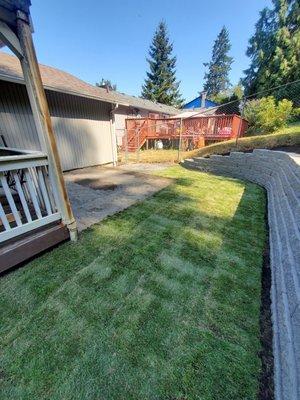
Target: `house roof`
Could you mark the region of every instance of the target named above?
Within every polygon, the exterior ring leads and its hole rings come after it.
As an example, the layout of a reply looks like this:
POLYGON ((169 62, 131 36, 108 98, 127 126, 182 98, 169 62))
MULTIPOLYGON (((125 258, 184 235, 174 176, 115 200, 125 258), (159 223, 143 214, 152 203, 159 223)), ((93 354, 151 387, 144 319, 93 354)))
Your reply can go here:
POLYGON ((182 119, 189 118, 195 118, 205 116, 214 115, 216 110, 215 109, 207 108, 195 108, 191 109, 184 109, 173 117, 178 118, 184 118, 182 119))
MULTIPOLYGON (((83 97, 92 98, 111 103, 117 103, 121 105, 134 107, 135 108, 173 115, 177 114, 179 110, 177 108, 154 102, 137 97, 124 94, 119 92, 97 87, 90 84, 68 73, 50 66, 39 64, 43 83, 45 89, 71 94, 83 97)), ((1 52, 0 53, 0 80, 4 80, 19 83, 24 83, 23 75, 20 63, 17 57, 1 52)))
MULTIPOLYGON (((202 103, 201 96, 199 96, 195 98, 187 103, 183 106, 183 109, 194 108, 200 108, 202 103)), ((206 98, 205 101, 205 108, 215 107, 219 104, 211 100, 206 98)))

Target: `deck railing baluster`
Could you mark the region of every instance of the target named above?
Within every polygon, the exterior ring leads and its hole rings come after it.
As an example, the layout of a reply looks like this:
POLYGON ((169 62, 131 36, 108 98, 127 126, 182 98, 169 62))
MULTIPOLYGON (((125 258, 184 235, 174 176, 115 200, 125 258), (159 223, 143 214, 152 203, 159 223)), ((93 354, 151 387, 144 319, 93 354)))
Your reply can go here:
POLYGON ((30 213, 25 197, 20 181, 17 173, 14 173, 14 177, 16 188, 26 217, 27 218, 27 222, 32 222, 31 214, 30 213))
POLYGON ((38 219, 41 219, 42 217, 41 209, 40 208, 39 203, 34 185, 33 180, 32 182, 32 177, 28 169, 25 172, 26 179, 26 183, 30 194, 31 200, 33 204, 36 215, 38 219))
POLYGON ((61 219, 61 215, 55 201, 51 184, 49 179, 47 167, 48 163, 46 155, 36 152, 32 154, 27 152, 26 154, 0 157, 0 185, 2 189, 0 193, 0 243, 41 227, 52 223, 61 219), (7 176, 8 174, 11 178, 8 183, 7 176))
POLYGON ((0 174, 0 179, 2 187, 4 190, 5 195, 12 213, 17 226, 21 226, 22 224, 14 199, 12 195, 9 187, 7 182, 7 178, 5 177, 3 173, 0 174))
POLYGON ((42 169, 42 167, 37 167, 37 172, 38 176, 39 186, 40 186, 44 202, 47 213, 49 216, 52 212, 51 205, 46 186, 42 169))
POLYGON ((5 229, 7 230, 11 230, 11 229, 10 225, 8 221, 5 213, 1 203, 0 204, 0 218, 5 229))

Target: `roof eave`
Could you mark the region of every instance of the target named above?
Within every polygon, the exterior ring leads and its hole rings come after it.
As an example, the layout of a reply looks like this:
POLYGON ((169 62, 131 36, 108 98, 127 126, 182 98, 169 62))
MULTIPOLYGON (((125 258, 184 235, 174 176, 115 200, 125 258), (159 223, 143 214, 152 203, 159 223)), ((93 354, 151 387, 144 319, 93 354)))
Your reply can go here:
MULTIPOLYGON (((118 100, 110 100, 106 98, 99 96, 95 96, 79 92, 59 88, 46 85, 43 85, 44 89, 56 92, 63 93, 80 97, 92 99, 104 102, 111 104, 118 104, 127 107, 134 107, 154 112, 161 112, 167 114, 171 114, 175 115, 177 114, 169 111, 168 112, 154 108, 138 106, 131 104, 127 102, 123 102, 118 100)), ((4 74, 0 72, 0 80, 1 80, 13 83, 21 84, 26 85, 23 79, 18 77, 4 74)))
MULTIPOLYGON (((106 102, 111 104, 115 104, 117 103, 124 106, 130 106, 130 104, 126 103, 122 103, 118 101, 114 101, 103 98, 99 96, 94 96, 74 91, 59 88, 46 85, 43 85, 44 89, 57 92, 62 93, 73 95, 80 97, 88 98, 93 99, 100 101, 106 102)), ((21 84, 25 85, 25 81, 21 78, 17 77, 13 77, 13 76, 0 73, 0 80, 1 80, 13 83, 21 84)))

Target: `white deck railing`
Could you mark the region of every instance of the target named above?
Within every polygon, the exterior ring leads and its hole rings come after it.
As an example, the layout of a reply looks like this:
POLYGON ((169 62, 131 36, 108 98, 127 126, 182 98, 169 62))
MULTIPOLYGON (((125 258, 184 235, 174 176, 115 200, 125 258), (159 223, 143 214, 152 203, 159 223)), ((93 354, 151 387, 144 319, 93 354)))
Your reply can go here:
MULTIPOLYGON (((61 215, 57 208, 50 182, 48 174, 48 160, 45 154, 38 152, 23 152, 19 154, 4 156, 0 156, 0 243, 25 233, 61 219, 61 215)), ((16 149, 6 149, 13 152, 16 149)))

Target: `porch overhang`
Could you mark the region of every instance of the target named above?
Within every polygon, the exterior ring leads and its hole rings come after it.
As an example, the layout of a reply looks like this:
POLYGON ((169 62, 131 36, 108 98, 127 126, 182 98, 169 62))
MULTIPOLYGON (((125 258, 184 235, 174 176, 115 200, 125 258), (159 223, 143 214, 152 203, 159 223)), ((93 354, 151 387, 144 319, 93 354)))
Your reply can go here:
POLYGON ((29 12, 31 4, 31 0, 1 0, 0 3, 0 21, 1 21, 7 24, 10 28, 16 32, 17 28, 17 13, 18 11, 22 11, 24 13, 28 16, 29 16, 30 12, 29 12))
POLYGON ((57 146, 41 76, 32 37, 32 26, 29 9, 31 4, 30 0, 0 0, 0 46, 7 45, 15 55, 19 58, 37 132, 38 132, 42 153, 24 151, 20 155, 16 149, 2 149, 3 156, 0 156, 0 250, 0 257, 1 271, 31 257, 47 248, 49 243, 56 244, 57 240, 62 241, 69 237, 73 240, 77 240, 77 231, 76 224, 69 201, 63 177, 57 146), (45 235, 44 228, 51 229, 45 235))

